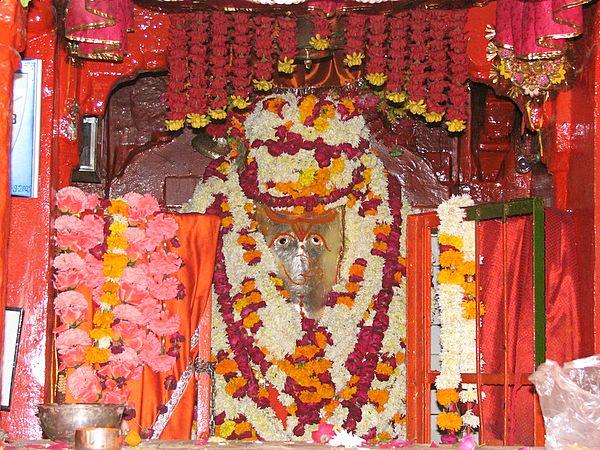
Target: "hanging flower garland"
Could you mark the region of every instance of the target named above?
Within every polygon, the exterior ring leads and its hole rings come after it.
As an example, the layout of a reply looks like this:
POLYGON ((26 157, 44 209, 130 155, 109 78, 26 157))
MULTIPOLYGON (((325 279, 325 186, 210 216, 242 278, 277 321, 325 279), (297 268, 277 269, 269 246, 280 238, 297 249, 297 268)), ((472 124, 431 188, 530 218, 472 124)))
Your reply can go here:
POLYGON ((224 12, 218 11, 210 14, 212 42, 209 48, 209 60, 211 76, 211 90, 209 115, 212 120, 220 120, 225 119, 227 115, 226 108, 228 104, 227 79, 228 48, 227 43, 229 28, 230 15, 224 12))
POLYGON ((349 67, 358 67, 362 65, 364 59, 365 37, 366 30, 365 29, 367 19, 366 15, 353 12, 348 13, 348 24, 346 28, 346 39, 344 63, 349 67))
POLYGON ((224 227, 223 246, 218 252, 215 277, 212 344, 216 360, 216 434, 230 439, 255 438, 267 440, 308 439, 324 420, 366 439, 384 441, 404 435, 404 356, 402 344, 405 326, 402 274, 404 270, 399 255, 400 221, 400 200, 395 181, 387 178, 381 163, 367 148, 368 131, 352 100, 286 95, 266 97, 244 122, 244 150, 235 144, 229 156, 215 164, 214 175, 201 184, 185 211, 220 213, 224 227), (318 214, 341 206, 345 207, 345 237, 351 244, 344 252, 340 266, 340 279, 330 292, 321 319, 309 318, 290 301, 282 280, 276 276, 277 262, 256 222, 256 201, 272 208, 298 214, 308 211, 318 214), (245 165, 238 174, 237 162, 241 150, 245 152, 245 165))
POLYGON ((426 12, 420 9, 410 10, 410 37, 409 52, 412 58, 410 63, 409 72, 409 79, 407 85, 408 100, 406 106, 411 113, 417 115, 423 115, 426 111, 426 106, 424 101, 426 93, 426 81, 427 77, 426 68, 426 53, 427 45, 425 41, 426 31, 428 27, 428 22, 426 19, 426 12))
POLYGON ((386 98, 396 104, 402 104, 406 99, 405 85, 408 66, 408 58, 407 49, 408 41, 409 15, 405 12, 393 13, 389 21, 390 28, 389 41, 389 57, 387 61, 387 70, 388 78, 386 87, 387 91, 386 98))
POLYGON ((296 19, 293 15, 289 17, 278 17, 276 22, 278 27, 277 43, 279 51, 278 71, 284 74, 292 74, 295 70, 296 67, 294 63, 297 51, 297 26, 296 19))
POLYGON ((438 240, 440 245, 440 270, 435 294, 439 306, 441 327, 440 337, 441 349, 441 370, 435 381, 437 400, 444 410, 438 415, 437 426, 444 434, 444 441, 448 443, 456 443, 461 432, 470 433, 479 426, 479 419, 472 409, 478 398, 476 385, 461 383, 461 373, 476 373, 476 328, 478 324, 477 317, 485 315, 485 308, 481 302, 477 305, 475 274, 475 225, 473 221, 465 221, 464 207, 473 206, 473 200, 467 195, 453 197, 440 205, 437 210, 440 221, 438 240), (461 416, 459 404, 464 405, 465 412, 461 416))
POLYGON ((183 287, 173 275, 179 270, 182 262, 177 255, 166 250, 167 241, 177 246, 177 222, 159 212, 158 202, 151 196, 131 193, 122 198, 99 202, 97 196, 87 194, 74 187, 60 189, 56 196, 57 208, 61 214, 55 221, 57 256, 53 259, 54 275, 54 286, 58 293, 54 301, 54 307, 59 323, 55 331, 59 370, 67 373, 66 388, 75 401, 87 403, 113 403, 128 404, 130 391, 127 383, 140 378, 144 365, 156 372, 167 372, 171 370, 178 356, 178 345, 166 349, 161 341, 180 342, 179 326, 181 318, 169 314, 166 308, 167 302, 183 299, 183 287), (90 300, 97 306, 90 311, 90 300))
POLYGON ((239 11, 232 14, 232 30, 233 36, 232 49, 231 80, 233 89, 233 93, 230 100, 233 107, 239 110, 245 110, 250 104, 249 95, 251 91, 252 70, 250 63, 251 46, 253 39, 252 30, 252 22, 248 13, 239 11))
POLYGON ((427 58, 429 62, 429 72, 427 80, 427 93, 425 99, 425 103, 427 106, 427 111, 424 115, 425 120, 429 123, 441 121, 445 112, 444 104, 446 97, 445 92, 448 88, 444 75, 448 67, 452 63, 448 60, 444 38, 446 33, 447 23, 447 16, 445 12, 433 10, 431 14, 428 36, 428 53, 427 58))
POLYGON ((274 20, 272 17, 259 15, 253 18, 255 30, 254 48, 257 61, 254 66, 254 74, 253 85, 256 90, 267 92, 273 88, 272 74, 273 76, 273 45, 271 33, 274 20))
POLYGON ((187 29, 187 18, 185 14, 175 14, 170 17, 168 58, 169 72, 169 81, 167 86, 166 99, 166 103, 168 110, 166 124, 166 128, 171 131, 175 131, 184 127, 186 115, 187 93, 186 85, 188 78, 188 59, 187 43, 189 39, 187 29))
POLYGON ((194 128, 202 128, 210 123, 210 118, 207 114, 208 110, 208 78, 206 68, 207 49, 210 14, 206 13, 196 13, 189 15, 188 21, 190 29, 188 33, 190 38, 189 49, 190 77, 190 83, 188 101, 188 110, 187 119, 190 125, 194 128))
POLYGON ((316 50, 321 51, 329 49, 330 47, 331 25, 326 13, 320 9, 311 10, 311 16, 313 27, 313 35, 309 40, 309 44, 316 50))
POLYGON ((468 95, 467 91, 468 67, 467 42, 464 36, 465 32, 464 27, 466 20, 466 11, 462 10, 454 10, 446 12, 449 16, 448 39, 449 50, 448 48, 449 59, 453 63, 450 65, 449 78, 450 86, 448 92, 450 103, 447 109, 445 125, 446 124, 450 132, 458 132, 462 131, 466 128, 468 95))
POLYGON ((379 87, 383 86, 388 78, 385 72, 386 65, 385 61, 387 36, 387 16, 382 14, 370 16, 368 20, 368 31, 367 35, 368 47, 367 73, 366 78, 369 83, 374 86, 379 87))

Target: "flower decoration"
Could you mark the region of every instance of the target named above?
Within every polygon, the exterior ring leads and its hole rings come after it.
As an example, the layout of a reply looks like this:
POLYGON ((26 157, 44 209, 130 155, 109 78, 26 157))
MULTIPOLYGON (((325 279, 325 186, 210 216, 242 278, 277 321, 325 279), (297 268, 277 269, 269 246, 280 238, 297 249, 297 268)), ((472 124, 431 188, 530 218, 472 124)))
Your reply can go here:
POLYGON ((315 9, 311 11, 311 15, 313 27, 313 35, 309 40, 309 44, 316 50, 321 51, 329 49, 330 47, 331 25, 326 13, 320 9, 315 9))
POLYGON ((314 432, 320 442, 329 438, 325 423, 338 428, 335 436, 374 442, 404 437, 405 392, 403 343, 405 324, 404 270, 400 256, 401 203, 396 180, 387 177, 381 162, 368 148, 369 133, 353 99, 290 94, 266 96, 245 119, 240 143, 233 145, 229 155, 216 162, 184 210, 219 214, 223 224, 222 248, 218 249, 214 286, 212 350, 216 358, 215 377, 215 434, 226 439, 309 440, 314 432), (340 278, 329 293, 323 313, 318 319, 308 317, 301 306, 290 302, 282 280, 276 276, 277 261, 256 222, 257 203, 292 214, 321 213, 344 206, 346 239, 353 244, 345 250, 340 263, 340 278))
POLYGON ((259 91, 270 91, 273 86, 272 78, 273 70, 273 46, 271 30, 274 23, 274 19, 268 16, 256 16, 253 18, 255 30, 255 39, 254 43, 255 53, 257 60, 254 66, 254 75, 253 84, 255 89, 259 91))
POLYGON ((408 35, 409 15, 405 12, 398 12, 393 15, 389 21, 390 30, 389 41, 389 58, 387 64, 388 81, 386 98, 394 103, 399 104, 406 100, 406 95, 404 91, 406 80, 406 74, 408 66, 407 41, 408 35))
POLYGON ((211 119, 216 120, 222 120, 227 116, 226 109, 228 102, 227 82, 228 84, 227 67, 229 54, 227 44, 229 33, 230 19, 230 15, 222 11, 215 11, 210 14, 212 42, 209 48, 209 58, 210 72, 212 77, 211 82, 211 94, 209 104, 210 108, 208 112, 211 119))
POLYGON ((169 302, 182 298, 182 286, 173 275, 179 270, 182 262, 177 255, 167 250, 167 242, 176 242, 177 223, 160 212, 157 201, 151 195, 128 194, 122 198, 98 202, 97 196, 86 194, 76 188, 68 187, 57 192, 57 208, 61 213, 54 225, 58 255, 53 259, 54 285, 58 293, 54 301, 54 309, 59 322, 55 330, 59 369, 66 372, 68 391, 76 401, 87 403, 128 403, 129 393, 128 382, 140 378, 144 365, 159 373, 171 371, 177 356, 176 349, 163 347, 160 341, 178 335, 180 318, 169 314, 166 307, 169 302))
POLYGON ((187 49, 188 36, 187 29, 187 17, 182 14, 176 14, 171 17, 169 31, 169 49, 168 53, 169 75, 169 81, 166 94, 166 104, 168 108, 166 126, 168 130, 173 131, 180 129, 184 126, 186 115, 187 94, 186 87, 188 76, 187 49))
POLYGON ((188 60, 189 58, 190 85, 188 98, 187 115, 187 122, 194 128, 204 128, 210 121, 207 115, 208 107, 208 79, 205 62, 207 57, 207 47, 209 24, 209 16, 206 12, 193 14, 189 22, 190 29, 188 33, 190 38, 189 53, 188 60))
POLYGON ((349 68, 360 66, 362 65, 365 56, 363 52, 365 47, 365 27, 367 19, 364 14, 359 14, 351 11, 348 15, 348 24, 346 30, 346 41, 344 62, 349 68))
POLYGON ((447 439, 457 441, 457 435, 463 431, 469 432, 479 427, 479 420, 471 408, 479 400, 475 385, 461 383, 461 373, 476 373, 476 328, 485 311, 483 304, 477 299, 475 285, 475 230, 474 223, 465 221, 464 207, 473 205, 472 199, 466 195, 453 197, 439 206, 437 211, 440 221, 439 232, 440 256, 439 261, 441 268, 435 293, 440 312, 441 370, 435 381, 437 401, 443 409, 437 419, 437 425, 447 439), (466 411, 461 417, 459 404, 463 404, 466 411))
POLYGON ((448 19, 448 42, 449 46, 448 53, 448 58, 452 63, 450 66, 450 85, 448 90, 449 104, 445 113, 446 123, 449 131, 454 132, 458 132, 464 130, 466 126, 467 114, 467 103, 468 96, 466 84, 468 77, 468 67, 467 44, 464 28, 467 14, 465 10, 450 10, 446 12, 448 19))
POLYGON ((425 18, 427 14, 424 10, 418 9, 410 10, 410 24, 411 22, 409 41, 409 47, 408 51, 412 57, 409 68, 410 73, 407 85, 407 90, 409 101, 408 108, 411 113, 417 115, 423 115, 426 111, 425 98, 426 94, 427 66, 426 60, 427 56, 426 52, 427 46, 426 39, 428 24, 425 18))
POLYGON ((368 31, 367 35, 368 43, 368 52, 367 73, 366 78, 369 83, 377 87, 381 87, 387 81, 387 76, 385 73, 385 61, 386 49, 385 44, 387 40, 387 17, 383 14, 371 15, 368 20, 368 31))
POLYGON ((292 74, 295 69, 294 61, 296 56, 297 48, 297 35, 296 37, 297 25, 296 20, 293 16, 289 17, 285 16, 277 18, 278 34, 277 42, 279 50, 278 71, 285 74, 292 74))
POLYGON ((248 96, 251 90, 252 72, 250 62, 251 47, 253 39, 252 32, 254 29, 249 13, 239 11, 232 14, 232 24, 233 40, 232 47, 233 59, 230 67, 231 73, 231 80, 233 91, 230 102, 233 107, 242 110, 247 108, 250 104, 248 96))

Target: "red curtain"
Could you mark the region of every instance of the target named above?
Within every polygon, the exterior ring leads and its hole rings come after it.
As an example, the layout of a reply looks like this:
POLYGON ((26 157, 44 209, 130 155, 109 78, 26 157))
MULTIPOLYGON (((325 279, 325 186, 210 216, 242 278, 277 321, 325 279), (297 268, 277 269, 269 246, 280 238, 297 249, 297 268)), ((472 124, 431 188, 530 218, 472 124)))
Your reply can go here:
MULTIPOLYGON (((478 224, 478 248, 483 260, 479 273, 480 295, 486 310, 480 339, 483 358, 485 362, 483 373, 504 373, 505 363, 507 373, 516 375, 518 381, 522 374, 531 374, 534 369, 533 336, 533 267, 532 222, 531 216, 508 218, 505 226, 498 220, 485 221, 478 224), (503 302, 503 290, 506 289, 506 307, 503 302), (502 350, 506 344, 506 355, 502 350)), ((578 302, 582 288, 578 272, 574 239, 576 235, 573 220, 570 213, 547 208, 545 221, 546 233, 546 330, 547 346, 546 357, 560 363, 583 356, 582 341, 580 337, 584 306, 578 302)), ((503 386, 487 386, 483 388, 486 398, 482 403, 482 417, 487 439, 501 440, 504 435, 504 415, 508 418, 506 436, 510 445, 533 445, 533 413, 534 391, 532 385, 520 385, 518 382, 508 390, 505 402, 503 386)))

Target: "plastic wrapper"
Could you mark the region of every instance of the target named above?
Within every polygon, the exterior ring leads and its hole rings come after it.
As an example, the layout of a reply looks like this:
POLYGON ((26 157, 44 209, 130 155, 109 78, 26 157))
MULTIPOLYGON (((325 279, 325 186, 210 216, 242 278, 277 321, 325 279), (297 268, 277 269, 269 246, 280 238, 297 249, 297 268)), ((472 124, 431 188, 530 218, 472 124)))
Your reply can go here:
POLYGON ((544 418, 546 433, 546 447, 553 448, 563 448, 574 445, 592 448, 600 448, 600 355, 593 356, 568 362, 562 367, 556 362, 549 360, 542 364, 530 378, 536 388, 544 418))

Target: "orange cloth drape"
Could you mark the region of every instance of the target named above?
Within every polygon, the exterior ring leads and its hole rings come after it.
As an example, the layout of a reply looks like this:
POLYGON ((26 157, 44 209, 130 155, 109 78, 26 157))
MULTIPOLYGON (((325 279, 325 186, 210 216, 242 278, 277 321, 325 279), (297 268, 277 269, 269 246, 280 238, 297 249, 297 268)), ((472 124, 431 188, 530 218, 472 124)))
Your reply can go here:
MULTIPOLYGON (((203 328, 200 333, 200 341, 195 350, 190 352, 189 345, 191 337, 205 314, 210 316, 210 296, 220 221, 218 217, 198 214, 173 215, 179 226, 178 236, 181 246, 170 250, 179 254, 185 263, 178 273, 178 277, 185 287, 186 293, 184 300, 170 302, 169 312, 177 314, 181 319, 180 332, 186 338, 173 371, 177 380, 189 363, 197 355, 206 360, 210 357, 210 320, 203 320, 203 328)), ((164 385, 165 378, 172 373, 156 373, 145 367, 142 377, 129 384, 132 392, 130 398, 136 405, 137 417, 129 422, 131 429, 146 429, 152 426, 157 416, 159 406, 167 402, 169 394, 164 385)), ((196 403, 197 391, 196 380, 191 380, 160 439, 189 439, 192 427, 194 407, 196 403)), ((199 406, 206 407, 209 403, 209 398, 205 398, 205 404, 199 406)), ((208 427, 208 423, 198 425, 200 429, 208 427)))

